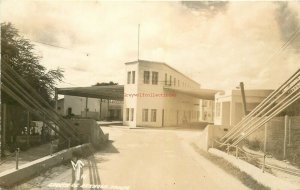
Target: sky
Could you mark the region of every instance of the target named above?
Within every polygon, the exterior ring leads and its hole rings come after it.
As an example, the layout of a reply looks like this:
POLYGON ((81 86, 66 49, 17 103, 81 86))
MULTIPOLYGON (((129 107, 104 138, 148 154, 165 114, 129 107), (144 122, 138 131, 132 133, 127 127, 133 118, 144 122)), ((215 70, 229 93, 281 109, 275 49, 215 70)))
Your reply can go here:
POLYGON ((68 0, 70 1, 46 0, 41 1, 19 0, 1 0, 1 22, 10 22, 18 29, 21 35, 30 40, 35 44, 36 51, 42 58, 40 63, 49 69, 62 68, 65 72, 64 82, 58 84, 58 87, 90 86, 98 82, 106 82, 113 81, 123 85, 125 81, 125 67, 124 63, 137 60, 138 24, 140 24, 140 59, 164 62, 185 74, 201 84, 201 88, 218 89, 234 89, 243 81, 246 89, 275 89, 300 68, 300 2, 236 2, 179 2, 171 1, 165 2, 134 1, 121 2, 68 0))

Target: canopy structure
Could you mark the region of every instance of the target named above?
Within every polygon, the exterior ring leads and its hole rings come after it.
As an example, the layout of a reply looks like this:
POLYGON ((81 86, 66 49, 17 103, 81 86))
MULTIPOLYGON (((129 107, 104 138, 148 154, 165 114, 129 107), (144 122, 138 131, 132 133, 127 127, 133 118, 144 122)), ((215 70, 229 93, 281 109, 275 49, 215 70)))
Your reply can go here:
POLYGON ((81 87, 61 88, 57 88, 57 90, 56 94, 65 95, 76 96, 85 97, 102 99, 117 100, 123 100, 124 98, 124 85, 110 85, 108 86, 101 86, 81 87))
POLYGON ((214 100, 215 98, 215 94, 219 92, 224 92, 221 90, 205 89, 181 89, 170 87, 164 87, 164 89, 169 90, 180 93, 188 95, 201 99, 210 100, 214 100))

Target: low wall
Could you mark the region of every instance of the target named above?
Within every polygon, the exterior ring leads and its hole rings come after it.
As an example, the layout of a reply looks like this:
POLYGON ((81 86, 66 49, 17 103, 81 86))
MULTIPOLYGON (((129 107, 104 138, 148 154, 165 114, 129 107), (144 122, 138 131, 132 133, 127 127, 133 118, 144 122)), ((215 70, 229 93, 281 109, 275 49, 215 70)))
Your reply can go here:
POLYGON ((204 129, 200 137, 200 139, 199 144, 198 144, 200 148, 207 151, 209 148, 213 147, 213 140, 218 139, 225 135, 228 132, 229 126, 217 125, 207 125, 204 129))
POLYGON ((20 166, 18 170, 14 169, 10 169, 0 173, 0 187, 7 188, 9 188, 33 177, 38 175, 42 172, 45 171, 50 168, 70 160, 72 156, 72 152, 76 150, 77 151, 81 151, 85 152, 88 149, 92 149, 92 145, 88 143, 89 144, 85 144, 70 148, 71 149, 63 150, 61 151, 56 153, 51 156, 46 156, 36 160, 20 166))

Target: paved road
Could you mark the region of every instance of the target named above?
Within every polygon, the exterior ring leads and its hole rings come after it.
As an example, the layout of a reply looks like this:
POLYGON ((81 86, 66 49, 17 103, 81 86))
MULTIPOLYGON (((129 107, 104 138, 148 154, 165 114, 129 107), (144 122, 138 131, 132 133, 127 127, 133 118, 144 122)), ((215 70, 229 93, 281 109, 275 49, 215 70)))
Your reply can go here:
MULTIPOLYGON (((183 130, 139 129, 123 129, 119 127, 104 127, 104 131, 110 133, 110 138, 113 142, 106 149, 96 153, 84 161, 85 165, 84 170, 84 184, 89 184, 102 185, 102 189, 120 189, 141 190, 209 190, 214 189, 218 190, 225 189, 231 190, 238 189, 247 189, 241 182, 229 175, 194 151, 194 149, 190 146, 190 142, 195 141, 201 131, 189 130, 183 130)), ((51 183, 70 183, 71 179, 71 166, 59 166, 49 171, 45 174, 23 184, 15 189, 47 189, 51 183)))

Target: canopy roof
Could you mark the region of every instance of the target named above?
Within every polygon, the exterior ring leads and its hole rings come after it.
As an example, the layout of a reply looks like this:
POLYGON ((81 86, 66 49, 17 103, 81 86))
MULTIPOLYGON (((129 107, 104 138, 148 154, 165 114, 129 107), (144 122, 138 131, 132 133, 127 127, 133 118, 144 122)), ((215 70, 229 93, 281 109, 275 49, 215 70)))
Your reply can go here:
POLYGON ((164 87, 164 89, 169 90, 180 93, 188 95, 201 99, 210 100, 214 100, 215 98, 215 94, 218 92, 222 92, 222 90, 205 89, 187 89, 168 87, 164 87))
POLYGON ((58 94, 65 95, 76 96, 94 98, 104 99, 117 100, 123 100, 124 98, 124 85, 110 85, 108 86, 100 86, 82 87, 62 88, 58 88, 57 91, 58 94))

